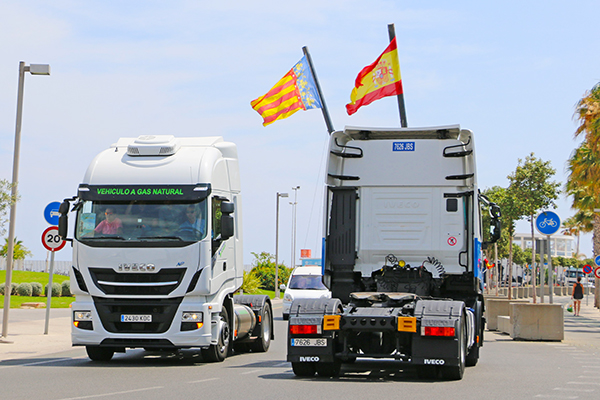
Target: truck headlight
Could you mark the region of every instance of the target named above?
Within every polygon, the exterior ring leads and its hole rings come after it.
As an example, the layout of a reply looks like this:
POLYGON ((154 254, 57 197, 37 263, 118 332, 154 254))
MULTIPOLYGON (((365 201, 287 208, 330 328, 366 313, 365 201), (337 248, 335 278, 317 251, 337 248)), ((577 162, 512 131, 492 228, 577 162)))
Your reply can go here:
POLYGON ((81 311, 73 311, 73 322, 74 326, 80 329, 93 330, 92 315, 91 311, 87 310, 81 311))
POLYGON ((201 312, 186 311, 182 313, 181 331, 187 331, 194 330, 202 328, 203 324, 203 313, 201 312))

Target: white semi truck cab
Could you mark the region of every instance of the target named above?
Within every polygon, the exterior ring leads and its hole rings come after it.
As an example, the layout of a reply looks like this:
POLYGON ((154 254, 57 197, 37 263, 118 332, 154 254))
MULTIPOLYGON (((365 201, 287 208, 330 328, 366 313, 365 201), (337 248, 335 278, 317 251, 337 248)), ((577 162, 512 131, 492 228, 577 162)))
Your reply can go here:
POLYGON ((415 366, 420 376, 434 378, 439 374, 448 379, 461 379, 465 368, 476 364, 483 344, 484 318, 482 247, 497 240, 500 234, 500 209, 479 193, 473 133, 456 125, 427 128, 398 128, 392 129, 348 127, 331 135, 327 170, 323 246, 324 252, 323 281, 332 292, 332 300, 295 300, 289 311, 288 357, 295 373, 301 376, 321 375, 328 376, 339 373, 341 364, 359 359, 391 359, 400 364, 415 366), (487 243, 484 238, 484 211, 490 213, 490 228, 487 243))
POLYGON ((64 201, 60 208, 59 235, 73 244, 73 264, 71 271, 71 289, 77 298, 72 305, 73 314, 72 341, 75 346, 85 346, 91 360, 110 360, 115 352, 124 352, 127 347, 163 350, 201 348, 203 357, 210 361, 222 361, 234 348, 267 351, 273 337, 272 306, 267 296, 232 295, 241 287, 243 279, 241 186, 236 145, 218 137, 177 137, 166 135, 123 138, 95 157, 89 166, 75 196, 64 201), (73 239, 68 239, 68 212, 74 212, 73 239))

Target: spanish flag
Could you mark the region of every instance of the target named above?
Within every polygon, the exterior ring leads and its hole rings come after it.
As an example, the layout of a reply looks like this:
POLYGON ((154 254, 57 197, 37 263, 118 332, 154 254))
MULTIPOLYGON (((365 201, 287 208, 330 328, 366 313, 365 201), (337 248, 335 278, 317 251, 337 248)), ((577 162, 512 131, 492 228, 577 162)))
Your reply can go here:
POLYGON ((403 93, 396 43, 395 37, 376 61, 362 69, 356 78, 355 85, 350 97, 351 101, 346 107, 348 115, 352 115, 362 106, 366 106, 374 101, 387 96, 398 95, 403 93))
POLYGON ((305 55, 299 62, 264 95, 252 101, 251 106, 255 110, 263 117, 263 126, 267 126, 277 120, 286 118, 298 111, 316 108, 322 108, 322 104, 320 100, 313 76, 308 65, 305 55))

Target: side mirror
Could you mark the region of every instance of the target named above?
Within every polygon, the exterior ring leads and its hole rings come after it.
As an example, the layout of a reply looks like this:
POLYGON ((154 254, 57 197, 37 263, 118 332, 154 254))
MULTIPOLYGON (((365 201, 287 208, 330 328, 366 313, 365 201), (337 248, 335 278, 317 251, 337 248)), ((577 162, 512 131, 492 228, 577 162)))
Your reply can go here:
POLYGON ((234 212, 234 203, 225 201, 224 200, 221 204, 221 212, 224 214, 230 214, 234 212))
POLYGON ((222 240, 226 240, 234 235, 234 217, 231 215, 234 211, 234 203, 230 202, 223 201, 221 204, 221 214, 222 212, 221 221, 221 236, 222 240))
POLYGON ((287 287, 286 286, 285 284, 281 284, 280 286, 280 290, 283 291, 285 291, 287 287))
POLYGON ((62 240, 67 240, 68 228, 68 217, 67 215, 69 211, 70 203, 67 201, 63 201, 59 207, 59 211, 60 217, 59 215, 58 233, 62 240))
POLYGON ((491 220, 491 228, 490 226, 491 232, 491 242, 494 243, 498 241, 500 239, 501 235, 501 223, 500 219, 495 218, 491 220))

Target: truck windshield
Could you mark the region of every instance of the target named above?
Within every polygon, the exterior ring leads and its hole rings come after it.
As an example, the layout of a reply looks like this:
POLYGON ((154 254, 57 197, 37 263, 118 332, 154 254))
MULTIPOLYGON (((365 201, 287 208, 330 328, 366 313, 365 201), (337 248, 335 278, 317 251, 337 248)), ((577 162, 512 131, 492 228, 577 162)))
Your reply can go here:
POLYGON ((186 202, 148 202, 140 201, 120 202, 92 201, 84 200, 78 205, 75 237, 81 241, 121 241, 136 242, 161 240, 172 241, 200 241, 207 235, 206 201, 186 202))
POLYGON ((292 289, 299 289, 326 290, 327 288, 322 282, 322 277, 319 275, 293 275, 290 281, 289 288, 292 289))

